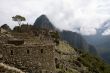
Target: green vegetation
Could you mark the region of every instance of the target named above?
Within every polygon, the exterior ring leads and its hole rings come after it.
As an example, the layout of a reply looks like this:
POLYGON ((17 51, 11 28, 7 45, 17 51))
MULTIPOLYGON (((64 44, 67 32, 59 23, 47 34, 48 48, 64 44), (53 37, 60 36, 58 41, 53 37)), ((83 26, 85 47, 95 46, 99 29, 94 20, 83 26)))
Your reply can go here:
MULTIPOLYGON (((90 54, 86 52, 80 51, 82 50, 72 48, 67 42, 61 41, 60 41, 59 45, 56 47, 58 47, 60 51, 69 53, 74 52, 75 53, 76 51, 76 54, 77 52, 76 57, 74 53, 73 57, 67 58, 69 59, 67 60, 68 59, 64 57, 64 60, 70 63, 67 63, 71 65, 68 65, 72 67, 67 67, 68 69, 67 70, 62 68, 57 69, 60 70, 59 73, 110 73, 110 65, 106 64, 103 60, 99 59, 101 58, 96 55, 95 57, 93 54, 90 54)), ((69 57, 69 55, 67 56, 69 57)), ((63 55, 62 56, 63 58, 63 55)))
POLYGON ((57 73, 81 73, 77 71, 78 70, 72 69, 66 71, 63 69, 57 69, 57 71, 56 69, 57 73))
POLYGON ((13 16, 12 19, 13 21, 17 21, 19 25, 20 26, 15 28, 18 30, 18 28, 20 33, 21 29, 20 31, 21 22, 26 20, 25 17, 24 17, 20 15, 15 15, 17 16, 13 16))
POLYGON ((58 46, 56 47, 58 47, 60 51, 68 53, 72 52, 76 52, 75 51, 70 45, 63 41, 60 41, 58 46))
POLYGON ((17 21, 20 27, 21 23, 21 22, 26 20, 25 17, 24 17, 20 15, 15 15, 17 16, 13 16, 12 19, 13 21, 17 21))
POLYGON ((89 71, 97 73, 109 73, 110 71, 110 66, 104 63, 104 61, 103 61, 97 57, 89 54, 87 53, 82 53, 82 54, 78 59, 78 61, 82 62, 81 63, 87 67, 88 67, 89 71))

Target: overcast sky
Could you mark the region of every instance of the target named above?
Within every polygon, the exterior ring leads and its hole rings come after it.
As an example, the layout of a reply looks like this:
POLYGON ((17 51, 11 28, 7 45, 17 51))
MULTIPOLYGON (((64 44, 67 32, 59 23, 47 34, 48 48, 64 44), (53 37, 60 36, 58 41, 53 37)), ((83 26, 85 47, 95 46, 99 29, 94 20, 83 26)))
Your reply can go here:
MULTIPOLYGON (((96 29, 100 28, 102 23, 110 19, 110 0, 0 0, 0 25, 5 24, 5 23, 9 25, 13 28, 13 27, 18 24, 14 22, 11 19, 12 16, 19 15, 25 16, 27 20, 26 23, 29 22, 27 23, 33 24, 37 17, 38 17, 42 14, 46 14, 53 24, 57 27, 61 29, 71 30, 73 31, 77 31, 83 34, 89 35, 93 35, 96 34, 96 29), (79 29, 80 27, 80 30, 79 31, 75 29, 79 29)), ((104 33, 109 35, 110 31, 108 28, 106 32, 104 33)))

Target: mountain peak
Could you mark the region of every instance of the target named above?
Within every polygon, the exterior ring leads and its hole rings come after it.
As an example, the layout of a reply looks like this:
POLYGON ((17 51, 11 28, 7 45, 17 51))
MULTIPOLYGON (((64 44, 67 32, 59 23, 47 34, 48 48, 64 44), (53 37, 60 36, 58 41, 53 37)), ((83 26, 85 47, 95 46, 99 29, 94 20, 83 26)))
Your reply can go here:
POLYGON ((43 18, 48 19, 48 17, 44 14, 42 15, 38 18, 43 18))
POLYGON ((50 21, 47 16, 43 14, 44 15, 42 15, 36 19, 36 20, 33 26, 36 28, 45 28, 54 30, 56 28, 54 26, 50 21))

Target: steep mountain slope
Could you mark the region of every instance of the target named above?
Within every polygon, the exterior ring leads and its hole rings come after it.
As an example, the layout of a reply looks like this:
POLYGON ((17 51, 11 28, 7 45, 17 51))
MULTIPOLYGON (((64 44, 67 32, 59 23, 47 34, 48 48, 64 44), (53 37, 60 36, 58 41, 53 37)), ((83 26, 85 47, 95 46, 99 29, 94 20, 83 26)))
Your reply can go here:
POLYGON ((97 52, 94 46, 88 44, 84 38, 79 34, 74 32, 68 31, 62 31, 60 34, 61 38, 64 40, 68 41, 70 45, 71 45, 75 48, 81 49, 82 51, 86 51, 90 52, 94 54, 97 54, 97 52))
MULTIPOLYGON (((71 47, 72 46, 75 48, 82 49, 82 50, 91 52, 96 54, 97 52, 95 48, 95 47, 92 46, 88 44, 84 38, 79 34, 74 32, 66 31, 64 31, 60 32, 59 30, 59 32, 61 39, 67 41, 70 45, 71 43, 71 47)), ((33 28, 45 28, 54 30, 55 29, 54 25, 50 22, 46 15, 41 15, 41 16, 37 18, 33 26, 35 27, 33 28)))
POLYGON ((56 64, 58 73, 109 73, 110 71, 110 66, 104 63, 105 62, 101 60, 97 57, 87 53, 81 51, 77 49, 72 48, 67 42, 61 41, 60 40, 60 44, 57 46, 58 50, 60 50, 62 54, 61 55, 61 59, 57 61, 59 62, 57 63, 56 64), (63 69, 62 67, 63 65, 63 69))
POLYGON ((38 18, 37 18, 33 26, 33 27, 40 28, 45 28, 54 30, 55 28, 47 17, 46 15, 42 15, 38 18))
POLYGON ((84 36, 84 37, 88 42, 96 47, 98 52, 103 59, 107 62, 110 63, 110 44, 109 46, 110 40, 110 35, 104 35, 106 36, 102 35, 106 30, 110 28, 110 20, 108 20, 101 24, 102 26, 98 29, 97 30, 97 34, 92 36, 84 36))
POLYGON ((110 41, 108 40, 110 40, 110 36, 99 36, 93 35, 95 36, 84 36, 84 37, 88 42, 96 47, 98 52, 103 59, 108 63, 110 63, 110 55, 109 57, 110 53, 110 44, 109 46, 110 41))

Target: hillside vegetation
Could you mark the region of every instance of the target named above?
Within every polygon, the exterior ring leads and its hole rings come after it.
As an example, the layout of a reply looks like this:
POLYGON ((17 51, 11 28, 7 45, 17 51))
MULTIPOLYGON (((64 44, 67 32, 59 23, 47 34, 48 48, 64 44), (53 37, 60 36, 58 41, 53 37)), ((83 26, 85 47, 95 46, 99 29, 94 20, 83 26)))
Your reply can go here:
POLYGON ((65 56, 69 57, 70 58, 63 57, 65 55, 62 54, 63 60, 61 61, 60 61, 63 65, 66 64, 66 69, 62 68, 61 67, 57 69, 59 72, 59 69, 61 73, 110 73, 110 66, 108 65, 102 60, 97 56, 92 55, 85 52, 83 52, 77 49, 72 48, 67 42, 60 42, 59 46, 57 46, 59 49, 60 50, 63 52, 68 52, 69 53, 74 52, 70 55, 71 54, 65 56))

